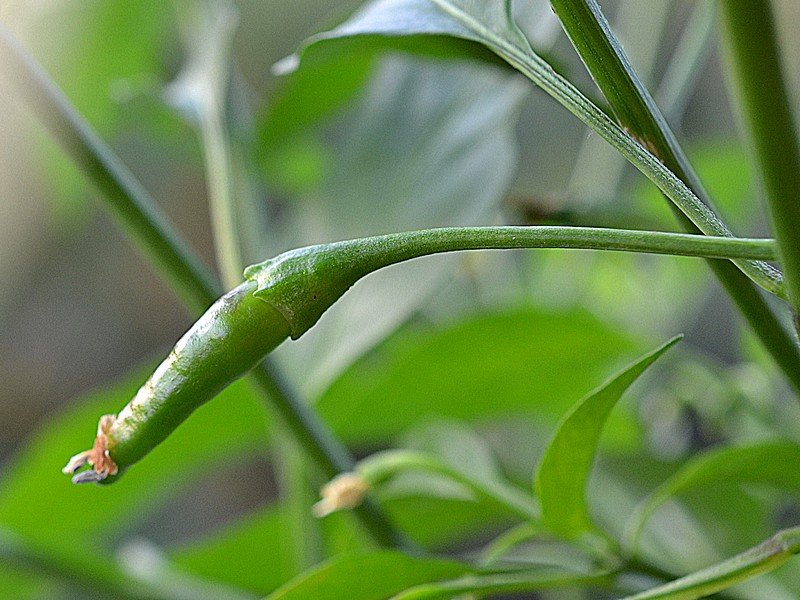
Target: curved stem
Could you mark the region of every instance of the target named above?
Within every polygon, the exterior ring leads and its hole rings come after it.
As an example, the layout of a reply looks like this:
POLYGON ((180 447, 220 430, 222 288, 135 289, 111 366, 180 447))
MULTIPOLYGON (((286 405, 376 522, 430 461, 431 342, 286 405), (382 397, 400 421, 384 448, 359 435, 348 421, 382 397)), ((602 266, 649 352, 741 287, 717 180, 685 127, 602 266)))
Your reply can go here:
POLYGON ((497 226, 493 227, 464 227, 440 228, 391 234, 343 242, 339 243, 342 252, 349 254, 348 259, 374 261, 369 270, 422 256, 455 251, 490 249, 518 249, 551 248, 603 250, 728 259, 742 258, 764 260, 775 260, 775 245, 773 240, 767 239, 717 237, 677 233, 588 227, 544 226, 519 227, 515 226, 497 226))
POLYGON ((653 589, 626 597, 624 600, 682 599, 687 600, 709 596, 752 578, 772 571, 786 562, 800 551, 800 528, 782 530, 757 546, 719 563, 653 589))
POLYGON ((482 550, 482 563, 486 565, 490 565, 500 559, 514 548, 523 542, 529 540, 542 532, 542 528, 540 524, 529 521, 525 521, 515 526, 496 537, 482 550))
POLYGON ((522 491, 499 480, 490 484, 478 480, 446 464, 433 455, 409 450, 388 450, 371 455, 357 464, 355 471, 370 486, 378 485, 397 474, 410 471, 422 471, 443 476, 463 486, 479 499, 486 500, 502 506, 510 512, 523 519, 536 522, 540 515, 535 499, 522 491))
POLYGON ((608 250, 733 259, 738 258, 770 260, 775 254, 773 241, 632 230, 552 226, 522 227, 501 226, 497 227, 466 227, 433 229, 391 234, 312 246, 287 252, 265 262, 247 267, 245 277, 258 285, 255 295, 274 305, 290 323, 292 339, 297 339, 313 326, 323 313, 360 278, 380 268, 426 255, 456 251, 486 249, 561 248, 608 250))

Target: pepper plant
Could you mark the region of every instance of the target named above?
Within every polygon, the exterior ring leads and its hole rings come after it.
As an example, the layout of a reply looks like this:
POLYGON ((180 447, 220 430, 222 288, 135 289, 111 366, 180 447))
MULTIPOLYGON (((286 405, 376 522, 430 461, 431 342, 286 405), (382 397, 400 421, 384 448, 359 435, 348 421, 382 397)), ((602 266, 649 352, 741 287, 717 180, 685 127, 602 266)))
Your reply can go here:
MULTIPOLYGON (((232 119, 231 35, 235 24, 233 8, 215 3, 194 9, 186 66, 163 96, 194 127, 201 143, 220 281, 210 273, 136 178, 7 30, 0 31, 3 85, 31 111, 95 188, 116 220, 198 319, 150 375, 103 394, 54 422, 29 444, 5 478, 0 504, 0 578, 13 597, 232 598, 461 598, 515 594, 539 598, 792 598, 800 583, 790 558, 800 551, 800 531, 789 519, 800 491, 797 406, 781 402, 800 393, 800 203, 800 148, 769 0, 721 0, 716 15, 706 2, 694 7, 661 97, 672 111, 687 91, 715 23, 721 30, 729 82, 774 237, 740 237, 721 215, 685 151, 596 1, 370 0, 340 26, 313 37, 274 69, 284 82, 261 118, 258 142, 244 143, 232 119), (553 283, 535 272, 554 268, 560 280, 570 279, 568 255, 576 250, 669 256, 704 260, 746 325, 755 362, 735 368, 712 366, 680 344, 678 332, 643 342, 587 313, 498 309, 419 328, 439 301, 456 313, 458 289, 445 301, 445 275, 458 260, 476 289, 489 277, 494 291, 553 283), (681 231, 659 216, 657 228, 622 205, 615 228, 606 226, 619 199, 610 197, 597 214, 554 213, 521 225, 499 225, 484 199, 506 193, 515 158, 509 132, 526 92, 536 89, 551 97, 649 180, 681 231), (163 495, 163 485, 203 473, 227 454, 243 454, 265 444, 260 408, 262 400, 271 419, 269 452, 279 474, 281 497, 264 511, 187 549, 132 548, 114 557, 108 535, 163 495), (342 129, 352 134, 328 179, 331 194, 369 196, 360 208, 388 229, 366 236, 355 226, 338 228, 339 240, 297 244, 292 231, 251 221, 242 212, 258 205, 253 180, 303 196, 320 188, 298 182, 298 144, 312 144, 310 132, 335 118, 366 89, 382 83, 384 88, 342 129), (581 91, 575 66, 554 68, 552 33, 560 25, 597 88, 581 91), (408 144, 407 164, 394 165, 369 130, 394 121, 398 147, 408 144), (324 361, 337 365, 312 403, 302 377, 324 361), (758 404, 749 396, 747 367, 767 376, 771 386, 758 404), (658 436, 686 444, 672 463, 657 457, 658 436), (684 436, 663 429, 688 425, 685 417, 717 433, 684 436), (413 220, 391 219, 393 196, 418 212, 413 220), (620 399, 637 379, 639 416, 620 399), (99 423, 89 450, 74 447, 92 421, 99 423), (254 249, 274 248, 271 259, 243 268, 254 249), (51 465, 74 454, 62 470, 83 488, 68 486, 51 465), (315 354, 326 326, 335 350, 315 354), (83 503, 78 525, 62 517, 83 503), (370 159, 379 173, 358 172, 370 159)), ((626 299, 623 281, 614 281, 615 305, 641 320, 656 315, 626 299)), ((653 274, 625 261, 614 277, 638 278, 650 287, 653 274)), ((703 280, 694 263, 682 260, 676 278, 703 280)), ((630 192, 614 175, 612 194, 630 192)), ((346 223, 360 214, 326 215, 346 223)))

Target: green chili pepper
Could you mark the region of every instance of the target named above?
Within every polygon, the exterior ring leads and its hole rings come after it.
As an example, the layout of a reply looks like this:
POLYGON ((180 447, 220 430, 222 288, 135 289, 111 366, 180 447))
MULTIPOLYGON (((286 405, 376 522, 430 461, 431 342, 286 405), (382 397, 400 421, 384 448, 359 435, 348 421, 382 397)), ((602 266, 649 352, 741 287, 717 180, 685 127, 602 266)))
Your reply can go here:
POLYGON ((74 456, 63 470, 73 474, 87 464, 93 467, 72 477, 76 483, 110 481, 165 439, 189 414, 246 372, 288 337, 299 338, 360 278, 383 267, 426 255, 462 250, 530 248, 567 248, 612 250, 735 259, 775 260, 774 241, 655 232, 567 227, 476 227, 436 229, 386 235, 308 247, 288 252, 245 270, 246 281, 213 304, 181 339, 132 400, 119 414, 102 416, 93 449, 74 456))
POLYGON ((123 469, 139 460, 164 439, 196 409, 250 369, 289 336, 289 325, 283 316, 271 305, 253 295, 257 285, 248 281, 222 296, 199 319, 180 340, 131 401, 117 416, 107 415, 101 418, 93 448, 72 458, 63 471, 73 473, 88 463, 94 468, 74 476, 73 482, 99 482, 116 475, 123 469))

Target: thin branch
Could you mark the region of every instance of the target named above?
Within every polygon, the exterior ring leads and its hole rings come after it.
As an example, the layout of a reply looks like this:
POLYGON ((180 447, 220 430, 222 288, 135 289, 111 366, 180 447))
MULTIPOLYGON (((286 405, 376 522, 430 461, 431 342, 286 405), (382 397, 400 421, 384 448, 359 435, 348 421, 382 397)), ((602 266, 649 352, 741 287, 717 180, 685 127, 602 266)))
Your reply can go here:
MULTIPOLYGON (((636 75, 621 45, 612 32, 596 0, 550 0, 572 42, 599 87, 606 96, 620 123, 656 154, 665 167, 676 175, 694 197, 700 199, 700 205, 691 207, 700 214, 706 211, 713 215, 708 196, 663 116, 648 92, 636 75)), ((764 345, 796 390, 800 392, 800 348, 752 283, 736 271, 731 264, 711 260, 710 265, 723 285, 764 345)), ((769 289, 769 281, 773 276, 766 265, 751 263, 737 263, 753 280, 769 289)), ((709 229, 682 207, 684 215, 673 209, 683 228, 692 233, 712 233, 718 224, 709 229)), ((602 115, 597 113, 598 123, 590 125, 619 149, 612 136, 601 130, 607 127, 602 115)), ((658 187, 675 202, 674 190, 664 186, 658 187)), ((629 156, 630 160, 638 166, 637 157, 629 156)))

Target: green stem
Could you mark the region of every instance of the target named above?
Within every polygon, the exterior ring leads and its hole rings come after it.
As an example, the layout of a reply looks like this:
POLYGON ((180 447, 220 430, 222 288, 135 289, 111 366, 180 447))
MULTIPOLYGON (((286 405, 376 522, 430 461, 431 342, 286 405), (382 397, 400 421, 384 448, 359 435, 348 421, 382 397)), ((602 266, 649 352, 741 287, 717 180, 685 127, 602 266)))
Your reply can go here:
POLYGON ((34 113, 73 160, 102 193, 105 204, 144 254, 156 265, 165 279, 169 281, 185 303, 198 313, 222 292, 213 277, 170 223, 168 219, 135 177, 80 115, 41 67, 28 56, 4 27, 0 24, 0 61, 3 65, 2 75, 5 85, 14 87, 24 99, 26 107, 34 113))
POLYGON ((743 258, 761 260, 775 260, 774 240, 767 239, 717 237, 667 232, 587 227, 546 226, 490 226, 486 227, 458 227, 431 229, 390 234, 330 244, 330 248, 350 254, 347 258, 371 260, 370 270, 405 260, 431 254, 457 251, 487 249, 520 249, 553 248, 603 250, 728 259, 743 258))
POLYGON ((731 81, 759 168, 773 228, 785 274, 788 296, 795 313, 800 307, 800 147, 788 92, 784 79, 778 42, 769 0, 724 0, 721 5, 728 49, 731 81))
POLYGON ((614 575, 604 573, 584 575, 545 568, 529 572, 494 573, 469 575, 453 580, 422 584, 408 589, 392 597, 392 600, 431 600, 478 595, 483 598, 485 594, 507 594, 562 589, 575 589, 587 586, 607 587, 614 581, 614 575))
MULTIPOLYGON (((78 113, 65 96, 36 62, 26 54, 4 27, 0 26, 0 73, 7 85, 14 87, 67 153, 101 191, 106 205, 143 252, 150 258, 188 307, 196 313, 206 309, 222 292, 221 287, 198 260, 147 192, 125 166, 78 113)), ((267 360, 253 371, 255 381, 271 400, 270 406, 286 426, 295 441, 326 477, 349 470, 355 462, 346 447, 336 438, 305 402, 298 398, 272 362, 267 360)), ((399 538, 386 519, 375 506, 369 506, 357 513, 374 539, 384 546, 397 545, 399 538)))
POLYGON ((498 561, 511 550, 523 542, 528 540, 542 533, 542 528, 540 524, 530 521, 525 521, 515 526, 501 534, 490 542, 482 552, 482 563, 488 565, 498 561))
POLYGON ((773 241, 645 231, 551 226, 526 227, 498 226, 431 229, 364 238, 303 248, 291 251, 246 269, 245 277, 259 283, 255 294, 278 308, 290 325, 292 338, 296 339, 313 326, 322 314, 360 278, 377 269, 422 256, 453 251, 487 249, 553 248, 591 249, 721 258, 755 258, 768 261, 774 254, 773 241))
POLYGON ((534 521, 539 520, 540 514, 534 498, 518 489, 497 480, 489 485, 451 467, 432 455, 409 450, 388 450, 371 455, 357 464, 355 471, 370 487, 380 485, 388 479, 401 473, 412 471, 422 471, 442 476, 463 486, 479 499, 489 501, 503 507, 511 513, 525 520, 534 521))
POLYGON ((641 593, 626 597, 624 600, 692 600, 708 596, 733 586, 743 581, 774 570, 788 561, 791 557, 800 552, 800 527, 779 532, 761 544, 727 560, 664 585, 641 593))
MULTIPOLYGON (((728 235, 728 231, 708 208, 709 198, 658 107, 635 74, 619 42, 615 37, 595 0, 550 0, 578 53, 624 127, 656 154, 656 158, 644 149, 632 151, 624 139, 626 134, 568 83, 556 81, 561 79, 555 74, 535 73, 540 85, 625 155, 638 168, 650 178, 673 203, 673 210, 686 232, 728 235), (677 176, 677 181, 669 176, 673 173, 677 176)), ((800 348, 752 284, 730 264, 711 260, 710 265, 730 296, 792 385, 800 392, 800 348)), ((754 281, 766 289, 776 285, 780 276, 764 263, 745 263, 737 262, 737 266, 754 281)))
POLYGON ((231 162, 225 126, 221 115, 215 114, 204 117, 201 124, 203 145, 205 149, 207 178, 209 191, 209 201, 217 260, 225 287, 233 287, 240 279, 243 262, 238 242, 240 238, 237 232, 231 186, 231 162))
POLYGON ((223 284, 227 288, 233 287, 239 282, 243 264, 240 247, 240 237, 237 227, 233 194, 233 165, 226 120, 226 104, 229 76, 227 65, 231 63, 231 44, 238 17, 233 9, 226 5, 197 6, 195 17, 201 21, 188 44, 192 52, 182 74, 173 85, 179 94, 183 92, 198 121, 199 131, 205 158, 209 205, 215 250, 223 284))

